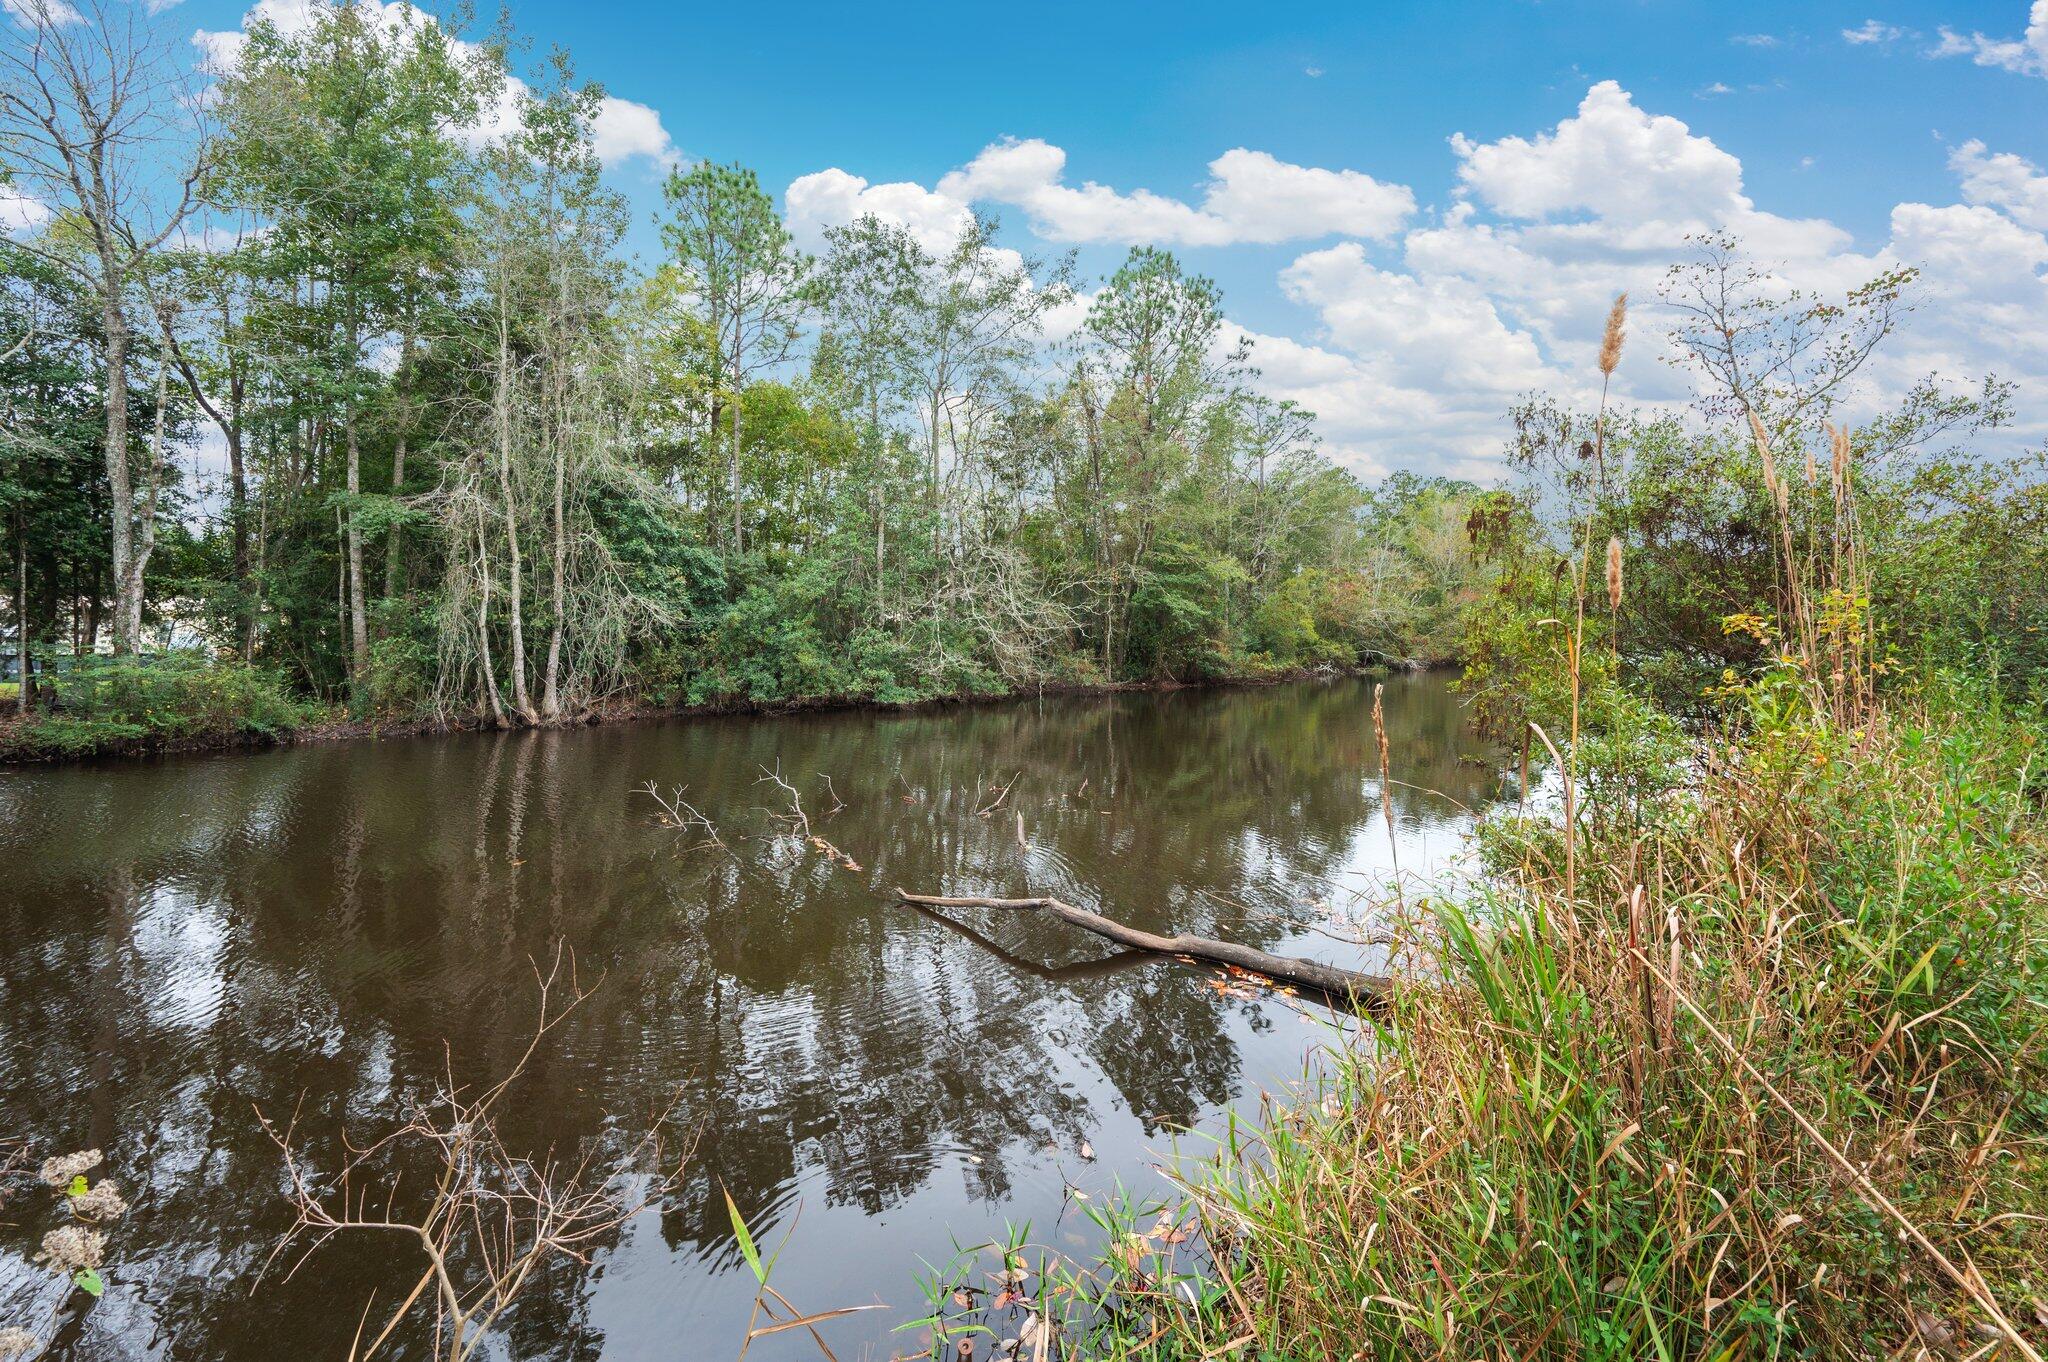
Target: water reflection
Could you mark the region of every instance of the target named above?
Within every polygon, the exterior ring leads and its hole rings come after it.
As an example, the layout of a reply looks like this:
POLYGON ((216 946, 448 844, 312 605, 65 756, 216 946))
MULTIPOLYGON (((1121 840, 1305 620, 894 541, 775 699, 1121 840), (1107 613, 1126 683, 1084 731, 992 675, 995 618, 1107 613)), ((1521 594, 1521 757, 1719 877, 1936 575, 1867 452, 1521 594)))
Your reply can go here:
MULTIPOLYGON (((1358 683, 1119 697, 910 714, 815 716, 306 748, 253 756, 0 774, 0 1112, 47 1146, 101 1145, 136 1211, 117 1233, 106 1299, 67 1322, 57 1355, 72 1358, 270 1359, 287 1343, 342 1348, 371 1292, 401 1299, 419 1270, 384 1243, 336 1243, 293 1279, 248 1291, 273 1242, 289 1226, 274 1153, 252 1112, 289 1112, 316 1159, 334 1160, 343 1129, 369 1134, 450 1065, 465 1080, 493 1077, 514 1061, 531 1027, 532 959, 565 940, 602 986, 546 1046, 505 1114, 512 1148, 569 1150, 633 1127, 680 1092, 683 1124, 698 1134, 685 1189, 587 1268, 560 1264, 515 1312, 511 1354, 533 1358, 683 1358, 735 1352, 751 1292, 735 1275, 724 1191, 759 1230, 804 1216, 776 1284, 810 1309, 874 1298, 906 1308, 839 1334, 889 1355, 888 1325, 912 1312, 907 1283, 920 1255, 985 1236, 1006 1218, 1055 1218, 1069 1181, 1137 1180, 1170 1132, 1295 1069, 1316 1035, 1292 1010, 1221 996, 1195 971, 1146 959, 1026 915, 959 915, 951 921, 888 904, 891 885, 945 893, 1055 893, 1152 930, 1177 929, 1368 963, 1299 927, 1302 905, 1388 863, 1369 717, 1371 687, 1358 683), (685 786, 726 850, 656 825, 645 782, 685 786), (799 791, 815 830, 863 867, 855 874, 785 833, 776 770, 799 791)), ((1388 683, 1404 865, 1454 850, 1462 815, 1492 792, 1437 677, 1388 683)), ((0 1315, 42 1281, 21 1257, 39 1232, 34 1213, 0 1239, 0 1315)))

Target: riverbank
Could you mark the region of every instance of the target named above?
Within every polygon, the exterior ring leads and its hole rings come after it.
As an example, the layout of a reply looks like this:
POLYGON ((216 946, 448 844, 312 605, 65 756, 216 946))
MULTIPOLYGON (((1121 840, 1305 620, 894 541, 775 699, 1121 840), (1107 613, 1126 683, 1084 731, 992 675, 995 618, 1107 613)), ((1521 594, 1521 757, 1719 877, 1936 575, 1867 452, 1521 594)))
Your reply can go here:
POLYGON ((821 696, 762 701, 739 698, 703 704, 669 705, 630 701, 607 702, 552 724, 493 724, 483 715, 352 718, 343 711, 268 694, 246 708, 181 706, 176 700, 122 704, 115 713, 0 715, 0 767, 102 759, 147 758, 308 744, 383 740, 444 734, 497 732, 529 727, 569 728, 681 719, 863 711, 905 713, 1007 703, 1029 699, 1254 687, 1404 671, 1440 670, 1456 664, 1405 661, 1344 667, 1293 667, 1199 678, 1112 682, 1055 682, 1003 691, 966 692, 892 703, 864 696, 821 696))
MULTIPOLYGON (((15 1041, 0 1058, 0 1107, 50 1155, 96 1145, 138 1209, 109 1240, 105 1299, 75 1296, 70 1352, 117 1355, 137 1336, 175 1338, 180 1358, 271 1362, 279 1338, 343 1347, 370 1306, 374 1331, 404 1301, 425 1265, 381 1235, 337 1237, 294 1274, 262 1270, 288 1223, 278 1153, 255 1116, 290 1117, 324 1167, 405 1124, 422 1095, 501 1080, 534 1025, 534 961, 569 951, 591 996, 536 1055, 503 1118, 508 1143, 604 1173, 664 1110, 690 1181, 626 1233, 534 1275, 504 1336, 543 1336, 594 1357, 739 1353, 756 1282, 735 1251, 726 1191, 777 1261, 774 1285, 805 1309, 887 1302, 820 1328, 839 1357, 890 1357, 910 1345, 893 1327, 918 1310, 910 1276, 936 1246, 1010 1222, 1054 1238, 1118 1187, 1144 1184, 1173 1132, 1257 1117, 1256 1092, 1295 1077, 1327 1029, 1319 1008, 1006 914, 959 910, 946 923, 892 902, 894 884, 962 893, 1044 892, 1139 925, 1369 968, 1320 934, 1298 891, 1370 872, 1389 852, 1372 755, 1374 679, 968 706, 912 714, 604 725, 569 731, 302 746, 265 755, 11 769, 0 784, 0 1024, 15 1041), (652 782, 711 822, 676 826, 643 791, 652 782), (812 830, 860 868, 810 842, 773 770, 799 794, 812 830), (224 1273, 259 1290, 218 1291, 224 1273)), ((1443 675, 1389 675, 1381 699, 1404 781, 1389 792, 1402 865, 1422 872, 1457 850, 1499 783, 1443 675)), ((0 1263, 27 1277, 44 1223, 22 1215, 0 1237, 0 1263)), ((385 1346, 427 1346, 433 1304, 420 1300, 385 1346)), ((755 1344, 749 1358, 799 1357, 801 1332, 755 1344)), ((430 1165, 407 1161, 404 1188, 430 1187, 430 1165)))
POLYGON ((1501 818, 1482 837, 1497 879, 1484 897, 1419 905, 1402 973, 1422 983, 1400 991, 1372 1044, 1334 1054, 1322 1079, 1256 1131, 1233 1130, 1216 1157, 1177 1169, 1178 1211, 1119 1207, 1101 1216, 1111 1249, 1096 1263, 1043 1266, 1044 1289, 1032 1300, 968 1295, 939 1313, 939 1342, 982 1326, 1004 1338, 1051 1316, 1089 1357, 1725 1357, 2027 1356, 2048 1323, 2048 1065, 2048 843, 2041 812, 2042 716, 2009 708, 1989 684, 1944 675, 1864 710, 1844 713, 1815 681, 1788 673, 1750 688, 1734 736, 1702 742, 1699 765, 1592 784, 1573 839, 1548 821, 1501 818))

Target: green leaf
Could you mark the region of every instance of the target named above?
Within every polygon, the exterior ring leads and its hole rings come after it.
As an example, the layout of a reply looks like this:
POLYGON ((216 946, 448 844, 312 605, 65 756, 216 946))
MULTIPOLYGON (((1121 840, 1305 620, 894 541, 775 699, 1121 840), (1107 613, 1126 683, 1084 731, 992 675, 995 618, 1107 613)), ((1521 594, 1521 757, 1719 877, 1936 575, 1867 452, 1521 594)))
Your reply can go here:
POLYGON ((104 1281, 96 1269, 86 1268, 75 1274, 73 1280, 75 1285, 96 1299, 102 1296, 104 1289, 104 1281))
POLYGON ((730 1217, 738 1244, 745 1260, 760 1283, 766 1285, 767 1273, 756 1247, 740 1212, 728 1191, 725 1195, 730 1217))
POLYGON ((73 1177, 67 1190, 67 1195, 74 1198, 83 1197, 88 1194, 88 1182, 82 1173, 73 1177))

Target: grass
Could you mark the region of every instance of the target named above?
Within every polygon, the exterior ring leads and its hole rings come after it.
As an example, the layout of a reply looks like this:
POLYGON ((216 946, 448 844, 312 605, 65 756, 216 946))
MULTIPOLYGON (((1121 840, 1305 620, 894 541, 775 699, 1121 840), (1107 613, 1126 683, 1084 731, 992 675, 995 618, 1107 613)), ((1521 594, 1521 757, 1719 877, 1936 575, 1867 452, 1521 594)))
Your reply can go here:
MULTIPOLYGON (((1790 663, 1743 690, 1729 730, 1700 744, 1690 780, 1655 798, 1590 800, 1569 843, 1557 822, 1509 819, 1488 831, 1497 876, 1477 899, 1428 904, 1402 993, 1368 1042, 1332 1055, 1321 1083, 1252 1132, 1232 1127, 1214 1158, 1179 1169, 1179 1209, 1125 1205, 1101 1213, 1111 1248, 1097 1263, 1046 1267, 1043 1311, 1088 1358, 1711 1358, 2031 1356, 2011 1335, 2048 1331, 2048 1068, 2041 1053, 2048 1001, 2042 725, 2003 707, 1992 687, 1945 677, 1844 716, 1818 681, 1790 663)), ((978 1323, 972 1299, 939 1325, 938 1347, 978 1323)))

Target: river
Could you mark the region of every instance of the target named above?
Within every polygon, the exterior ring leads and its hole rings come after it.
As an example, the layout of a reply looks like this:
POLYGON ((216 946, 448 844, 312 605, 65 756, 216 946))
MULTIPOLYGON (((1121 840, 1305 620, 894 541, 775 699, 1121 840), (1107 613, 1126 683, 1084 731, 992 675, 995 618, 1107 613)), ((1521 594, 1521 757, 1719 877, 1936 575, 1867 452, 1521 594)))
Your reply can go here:
MULTIPOLYGON (((51 1356, 66 1359, 343 1357, 373 1291, 382 1317, 419 1279, 417 1249, 389 1234, 336 1239, 286 1279, 287 1260, 258 1275, 291 1219, 278 1154, 255 1116, 291 1117, 314 1165, 337 1161, 342 1133, 374 1139, 451 1067, 460 1083, 495 1080, 531 1038, 535 960, 566 944, 591 995, 542 1045, 503 1109, 502 1134, 515 1150, 574 1152, 624 1135, 667 1104, 694 1151, 678 1188, 580 1264, 559 1261, 526 1292, 488 1357, 678 1362, 738 1354, 754 1289, 733 1242, 724 1193, 771 1244, 793 1226, 773 1283, 805 1311, 879 1302, 889 1307, 821 1326, 841 1359, 912 1351, 920 1265, 1029 1221, 1037 1240, 1086 1248, 1071 1191, 1163 1190, 1153 1165, 1229 1106, 1249 1113, 1337 1032, 1323 1008, 1234 988, 1201 967, 1130 955, 1050 920, 967 910, 942 919, 890 903, 887 891, 1056 895, 1132 923, 1368 966, 1371 954, 1315 929, 1316 914, 1385 874, 1444 866, 1497 784, 1440 675, 1387 681, 1396 839, 1388 843, 1366 681, 1051 699, 956 709, 639 723, 572 730, 315 745, 259 753, 0 771, 0 1134, 31 1137, 42 1154, 98 1145, 134 1208, 110 1233, 103 1299, 70 1293, 51 1356), (682 794, 716 829, 665 827, 647 782, 682 794), (779 772, 834 857, 791 833, 790 795, 763 774, 779 772)), ((0 1211, 1 1322, 47 1318, 61 1286, 28 1261, 53 1211, 40 1188, 0 1211)), ((759 1341, 751 1358, 817 1356, 801 1330, 759 1341)), ((425 1357, 425 1331, 414 1326, 379 1356, 425 1357)))

